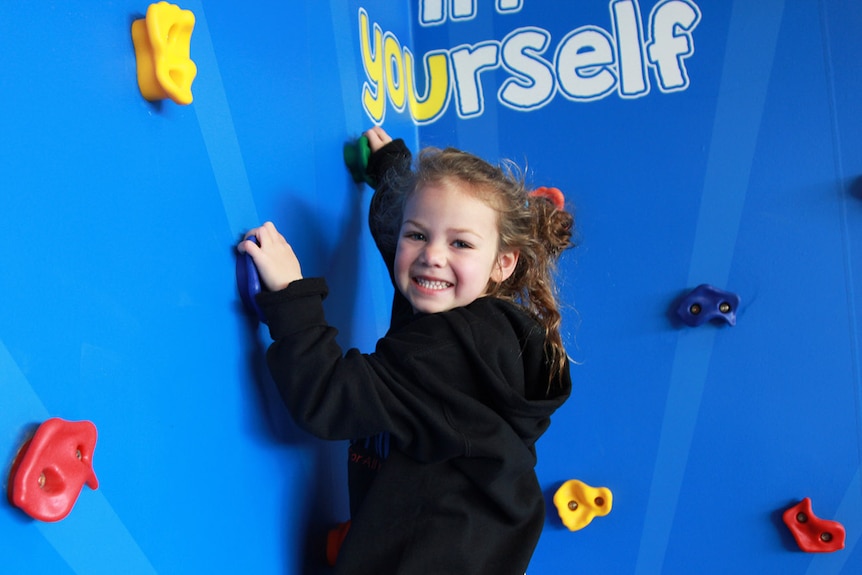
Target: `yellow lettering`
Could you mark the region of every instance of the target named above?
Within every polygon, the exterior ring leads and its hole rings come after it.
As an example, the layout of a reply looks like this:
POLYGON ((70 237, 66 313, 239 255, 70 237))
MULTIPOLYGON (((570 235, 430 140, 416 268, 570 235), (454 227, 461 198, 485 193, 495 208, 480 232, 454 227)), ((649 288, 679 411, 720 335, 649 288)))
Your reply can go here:
POLYGON ((406 47, 403 55, 405 84, 411 117, 419 124, 430 122, 437 118, 444 110, 448 101, 449 91, 448 60, 445 52, 427 53, 424 59, 424 65, 426 76, 424 97, 420 97, 416 92, 413 55, 406 47))
POLYGON ((364 84, 362 98, 364 109, 375 122, 382 122, 385 109, 384 70, 384 61, 382 45, 382 32, 379 26, 374 23, 373 30, 373 45, 370 37, 368 16, 364 9, 360 9, 359 15, 360 31, 360 44, 362 55, 362 59, 368 81, 364 84))
POLYGON ((383 58, 384 64, 387 93, 393 106, 398 110, 403 110, 405 102, 405 93, 404 82, 402 81, 403 73, 403 63, 401 47, 396 37, 387 32, 384 42, 383 58))

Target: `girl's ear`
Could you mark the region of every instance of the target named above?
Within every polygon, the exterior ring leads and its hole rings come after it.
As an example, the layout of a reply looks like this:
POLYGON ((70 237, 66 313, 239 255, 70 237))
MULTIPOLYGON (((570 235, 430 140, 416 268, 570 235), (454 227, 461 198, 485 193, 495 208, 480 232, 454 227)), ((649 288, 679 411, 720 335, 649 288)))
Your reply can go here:
POLYGON ((509 250, 503 252, 498 255, 496 263, 492 271, 491 280, 498 284, 503 282, 511 276, 515 269, 519 258, 519 250, 509 250))

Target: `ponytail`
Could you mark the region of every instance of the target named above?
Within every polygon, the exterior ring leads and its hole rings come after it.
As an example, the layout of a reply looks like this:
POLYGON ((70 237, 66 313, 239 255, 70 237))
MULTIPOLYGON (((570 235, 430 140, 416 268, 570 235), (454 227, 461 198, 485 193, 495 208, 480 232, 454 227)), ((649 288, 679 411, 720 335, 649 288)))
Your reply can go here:
MULTIPOLYGON (((501 236, 505 247, 518 249, 520 253, 518 263, 512 275, 495 290, 495 295, 512 298, 528 310, 543 327, 545 334, 545 351, 550 367, 549 391, 565 368, 567 357, 560 332, 561 318, 554 275, 557 261, 561 253, 572 246, 574 217, 565 210, 562 193, 554 188, 540 188, 526 195, 526 201, 522 204, 527 219, 526 226, 507 226, 505 215, 501 220, 501 236), (523 227, 526 234, 511 234, 518 227, 523 227)), ((508 221, 515 222, 515 218, 510 217, 508 221)))

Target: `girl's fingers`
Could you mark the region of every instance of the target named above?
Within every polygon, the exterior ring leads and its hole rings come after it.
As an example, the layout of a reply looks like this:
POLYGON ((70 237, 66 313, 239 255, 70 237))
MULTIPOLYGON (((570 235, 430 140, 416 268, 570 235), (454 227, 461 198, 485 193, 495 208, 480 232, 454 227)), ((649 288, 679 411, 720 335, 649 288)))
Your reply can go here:
POLYGON ((381 148, 392 140, 392 139, 381 126, 375 126, 367 130, 364 134, 368 140, 370 148, 375 151, 381 148))

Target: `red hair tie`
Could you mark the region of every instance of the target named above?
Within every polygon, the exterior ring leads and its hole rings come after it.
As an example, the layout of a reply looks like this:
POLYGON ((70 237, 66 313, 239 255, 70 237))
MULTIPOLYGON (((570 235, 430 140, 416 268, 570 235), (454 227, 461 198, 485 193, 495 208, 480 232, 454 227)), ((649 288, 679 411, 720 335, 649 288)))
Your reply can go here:
POLYGON ((550 201, 558 210, 563 211, 564 209, 565 199, 563 193, 558 188, 541 186, 537 188, 529 193, 528 195, 532 197, 542 197, 550 201))

